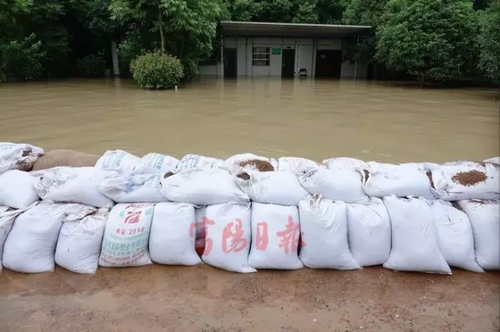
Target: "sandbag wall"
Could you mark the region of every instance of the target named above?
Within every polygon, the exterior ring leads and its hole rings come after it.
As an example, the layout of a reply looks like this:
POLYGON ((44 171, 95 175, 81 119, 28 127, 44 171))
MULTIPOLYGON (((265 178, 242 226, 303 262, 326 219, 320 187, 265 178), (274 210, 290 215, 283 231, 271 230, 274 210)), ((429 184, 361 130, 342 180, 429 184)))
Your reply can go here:
POLYGON ((180 160, 170 156, 152 153, 140 158, 121 150, 106 152, 93 167, 59 167, 27 172, 44 150, 24 144, 0 143, 0 256, 3 266, 12 270, 29 273, 53 271, 56 264, 76 273, 95 273, 98 266, 111 267, 141 266, 154 263, 192 266, 202 262, 229 271, 245 273, 263 269, 298 269, 304 267, 346 270, 378 265, 395 270, 451 274, 450 266, 477 272, 500 269, 500 224, 499 217, 500 179, 498 160, 482 162, 456 162, 439 165, 429 163, 385 164, 348 158, 332 158, 319 163, 302 158, 284 157, 276 160, 250 154, 237 155, 225 160, 189 154, 180 160))

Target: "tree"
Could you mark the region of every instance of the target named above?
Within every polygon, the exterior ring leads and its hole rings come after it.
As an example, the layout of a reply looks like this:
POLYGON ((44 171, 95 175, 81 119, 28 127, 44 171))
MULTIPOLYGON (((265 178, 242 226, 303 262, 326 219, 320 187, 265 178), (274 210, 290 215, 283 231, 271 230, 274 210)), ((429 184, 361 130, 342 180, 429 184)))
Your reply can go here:
POLYGON ((480 48, 480 55, 479 68, 485 72, 486 76, 490 78, 494 83, 500 84, 500 1, 497 0, 493 5, 481 14, 481 31, 479 40, 480 48))
POLYGON ((392 0, 387 5, 383 21, 377 32, 378 43, 376 57, 389 68, 400 71, 405 71, 417 77, 422 86, 427 78, 440 81, 457 78, 463 75, 468 65, 474 58, 477 50, 475 40, 478 30, 478 23, 477 16, 472 7, 472 2, 468 0, 392 0))

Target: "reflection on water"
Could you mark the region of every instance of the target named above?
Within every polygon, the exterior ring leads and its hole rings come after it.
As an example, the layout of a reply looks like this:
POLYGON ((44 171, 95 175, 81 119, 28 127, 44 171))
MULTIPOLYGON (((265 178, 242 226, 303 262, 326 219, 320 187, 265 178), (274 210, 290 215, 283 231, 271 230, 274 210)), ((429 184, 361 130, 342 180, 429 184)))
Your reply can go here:
POLYGON ((99 154, 108 149, 124 149, 140 155, 150 152, 161 152, 180 157, 188 153, 198 153, 218 157, 224 157, 240 152, 252 152, 269 156, 300 156, 319 160, 334 156, 350 156, 369 160, 392 161, 443 161, 461 159, 481 159, 499 155, 499 135, 500 113, 494 90, 424 90, 347 80, 327 81, 264 79, 259 80, 242 79, 233 81, 211 80, 196 81, 176 91, 142 91, 130 80, 78 80, 47 83, 5 84, 0 87, 0 141, 29 142, 48 149, 64 148, 99 154))

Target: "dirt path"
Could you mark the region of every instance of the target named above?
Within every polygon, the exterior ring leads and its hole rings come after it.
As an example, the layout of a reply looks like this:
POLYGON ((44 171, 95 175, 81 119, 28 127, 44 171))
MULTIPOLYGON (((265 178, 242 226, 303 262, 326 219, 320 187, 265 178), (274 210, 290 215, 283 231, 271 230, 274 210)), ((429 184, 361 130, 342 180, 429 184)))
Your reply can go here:
POLYGON ((475 274, 455 269, 453 276, 445 276, 394 272, 377 267, 348 272, 305 269, 291 272, 279 271, 263 271, 247 275, 235 274, 204 266, 191 268, 156 266, 122 269, 99 269, 97 276, 82 276, 59 269, 54 273, 24 275, 5 270, 0 275, 0 332, 15 331, 183 331, 210 332, 243 331, 446 331, 498 331, 500 315, 500 273, 475 274))

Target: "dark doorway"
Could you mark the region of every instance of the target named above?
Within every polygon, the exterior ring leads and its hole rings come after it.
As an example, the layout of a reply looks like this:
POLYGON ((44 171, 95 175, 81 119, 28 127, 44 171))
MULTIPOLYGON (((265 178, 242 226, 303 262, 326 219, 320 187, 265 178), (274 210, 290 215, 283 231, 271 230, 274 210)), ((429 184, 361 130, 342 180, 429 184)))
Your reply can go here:
POLYGON ((225 48, 224 51, 224 77, 227 78, 236 78, 237 76, 237 52, 236 48, 225 48))
POLYGON ((285 78, 293 78, 294 76, 295 62, 295 49, 283 49, 282 60, 282 77, 285 78))
POLYGON ((315 77, 326 78, 340 78, 341 70, 342 54, 342 50, 317 50, 316 59, 315 77))

